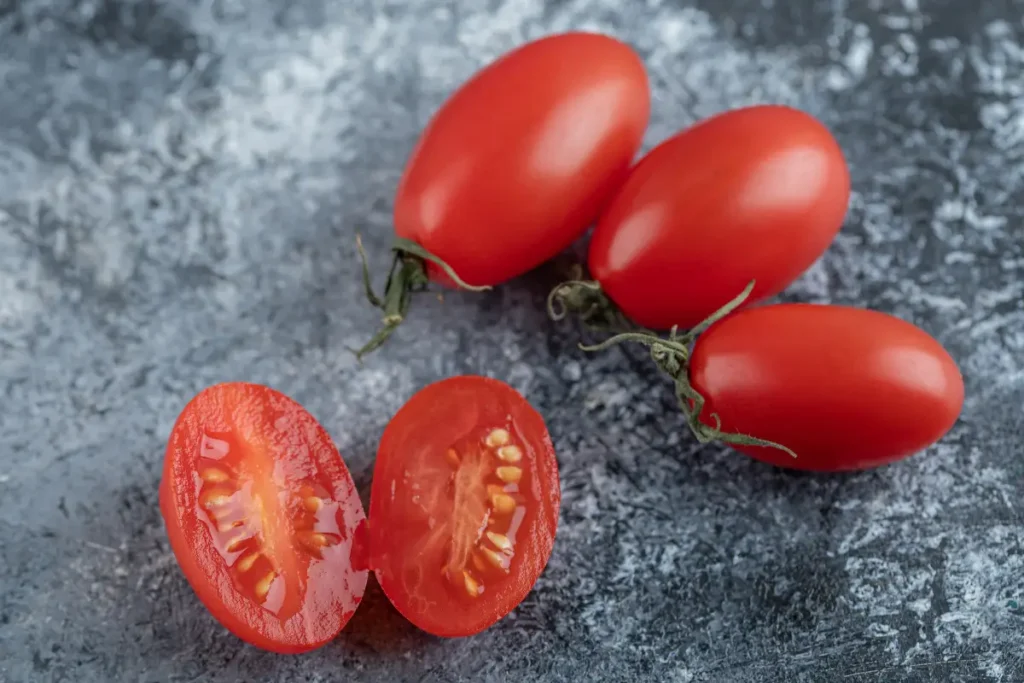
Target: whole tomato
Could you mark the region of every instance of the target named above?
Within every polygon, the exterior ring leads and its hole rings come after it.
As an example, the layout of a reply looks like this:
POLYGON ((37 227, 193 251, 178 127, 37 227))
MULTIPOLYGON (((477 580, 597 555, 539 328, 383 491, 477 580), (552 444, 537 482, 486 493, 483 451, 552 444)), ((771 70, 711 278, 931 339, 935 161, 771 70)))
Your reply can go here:
MULTIPOLYGON (((525 273, 563 250, 585 231, 627 175, 640 146, 650 114, 650 92, 644 64, 631 47, 609 36, 573 31, 541 38, 511 51, 473 76, 444 103, 425 129, 410 158, 396 192, 394 212, 397 255, 384 297, 370 299, 385 311, 385 337, 407 312, 409 291, 423 288, 429 279, 470 288, 486 288, 525 273)), ((378 338, 367 347, 373 348, 384 340, 378 338)))
POLYGON ((589 249, 588 266, 595 281, 579 289, 559 287, 551 295, 578 312, 596 311, 594 295, 602 295, 632 322, 653 330, 693 327, 735 297, 751 279, 757 282, 746 304, 775 295, 803 273, 830 245, 845 218, 850 195, 849 173, 839 146, 827 129, 811 115, 786 106, 762 105, 733 110, 711 117, 662 142, 640 160, 599 218, 589 249))
POLYGON ((719 416, 721 431, 748 435, 783 445, 796 454, 795 459, 780 449, 754 445, 734 444, 735 448, 757 459, 780 466, 815 471, 861 470, 894 462, 925 449, 946 434, 958 419, 964 400, 964 384, 956 363, 935 339, 911 323, 877 311, 835 305, 781 304, 745 309, 714 324, 696 339, 689 362, 689 385, 706 400, 700 418, 705 425, 716 426, 712 414, 719 416))

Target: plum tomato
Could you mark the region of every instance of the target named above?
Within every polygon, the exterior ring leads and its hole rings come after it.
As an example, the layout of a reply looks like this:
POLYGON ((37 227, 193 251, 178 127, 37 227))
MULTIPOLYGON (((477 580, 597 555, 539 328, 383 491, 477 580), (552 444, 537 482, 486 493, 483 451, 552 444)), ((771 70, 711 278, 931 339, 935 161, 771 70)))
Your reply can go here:
POLYGON ((248 383, 225 383, 204 389, 188 403, 173 426, 166 452, 159 499, 172 550, 192 588, 213 616, 238 637, 259 647, 283 654, 311 650, 331 640, 351 617, 363 595, 367 574, 360 547, 365 515, 353 481, 328 434, 299 404, 273 389, 248 383))
POLYGON ((535 268, 568 247, 589 227, 626 176, 641 145, 650 114, 650 88, 643 62, 631 47, 610 36, 582 31, 549 35, 515 48, 479 71, 452 94, 431 119, 411 153, 396 192, 394 204, 395 257, 384 295, 378 298, 367 284, 370 301, 384 312, 384 329, 361 352, 377 349, 400 322, 410 305, 406 292, 422 290, 430 280, 471 289, 487 289, 535 268))
POLYGON ((461 376, 431 384, 414 395, 389 422, 379 445, 370 502, 370 561, 380 585, 395 607, 417 627, 439 636, 465 636, 480 632, 504 617, 525 598, 544 569, 552 551, 559 511, 560 493, 557 460, 543 419, 518 392, 500 381, 477 376, 461 376))
POLYGON ((639 161, 599 218, 589 247, 588 268, 605 295, 633 322, 649 329, 691 328, 731 300, 753 279, 757 283, 746 305, 778 294, 817 260, 830 245, 844 220, 850 197, 850 177, 841 149, 824 125, 808 114, 786 106, 762 105, 733 110, 706 119, 659 144, 639 161))
POLYGON ((396 193, 394 213, 396 235, 416 242, 448 264, 465 281, 474 285, 494 285, 530 270, 563 250, 581 235, 625 177, 642 142, 650 111, 649 85, 643 63, 631 47, 611 37, 594 33, 574 32, 548 36, 520 46, 481 70, 446 101, 425 129, 408 162, 396 193))
POLYGON ((722 431, 749 435, 784 445, 797 454, 795 459, 780 449, 734 444, 736 449, 762 461, 784 467, 815 471, 861 470, 891 463, 923 450, 943 437, 957 421, 964 401, 964 383, 956 363, 938 341, 913 324, 881 312, 844 306, 807 304, 779 304, 746 309, 715 323, 695 340, 689 367, 689 384, 706 399, 700 419, 710 426, 713 412, 720 418, 722 431))
POLYGON ((510 612, 529 592, 548 561, 554 542, 560 497, 557 462, 543 419, 518 392, 498 380, 470 376, 439 381, 418 392, 398 413, 385 430, 374 472, 369 524, 349 472, 326 431, 297 402, 268 387, 238 382, 214 385, 200 392, 184 407, 169 437, 159 497, 172 551, 197 596, 217 620, 238 637, 261 648, 284 654, 311 650, 333 639, 350 619, 363 595, 369 569, 374 569, 388 598, 414 625, 439 636, 462 636, 480 632, 510 612))

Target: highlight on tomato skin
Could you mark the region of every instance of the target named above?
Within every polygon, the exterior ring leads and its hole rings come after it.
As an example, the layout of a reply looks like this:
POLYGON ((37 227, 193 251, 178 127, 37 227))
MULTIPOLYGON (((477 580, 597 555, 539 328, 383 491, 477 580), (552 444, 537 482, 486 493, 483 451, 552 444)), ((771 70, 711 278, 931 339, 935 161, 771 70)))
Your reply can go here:
POLYGON ((917 326, 893 316, 869 309, 817 304, 778 304, 745 309, 712 325, 695 342, 689 368, 690 383, 706 400, 701 420, 710 425, 712 412, 720 416, 722 431, 746 434, 785 445, 796 453, 795 459, 781 450, 756 446, 732 446, 737 450, 762 461, 781 467, 813 471, 861 470, 889 464, 923 451, 946 435, 958 419, 964 400, 964 382, 956 363, 939 342, 917 326))
POLYGON ((187 580, 203 604, 219 622, 238 637, 258 647, 280 653, 297 653, 317 648, 334 638, 352 616, 362 597, 367 579, 364 532, 365 514, 350 475, 327 432, 299 404, 274 389, 254 384, 234 382, 207 387, 186 404, 172 429, 166 451, 158 500, 173 552, 187 580))
POLYGON ((424 631, 446 638, 478 634, 507 615, 528 595, 546 565, 553 549, 560 504, 558 468, 553 446, 542 417, 516 390, 495 379, 464 375, 436 382, 417 392, 388 423, 379 446, 370 499, 371 566, 387 598, 410 621, 424 631))
POLYGON ((828 129, 810 114, 782 105, 758 105, 726 111, 699 122, 660 143, 639 161, 598 219, 588 251, 588 269, 601 290, 630 321, 650 330, 690 329, 735 297, 752 280, 757 282, 744 307, 776 295, 806 271, 829 247, 845 220, 850 198, 850 176, 841 148, 828 129))

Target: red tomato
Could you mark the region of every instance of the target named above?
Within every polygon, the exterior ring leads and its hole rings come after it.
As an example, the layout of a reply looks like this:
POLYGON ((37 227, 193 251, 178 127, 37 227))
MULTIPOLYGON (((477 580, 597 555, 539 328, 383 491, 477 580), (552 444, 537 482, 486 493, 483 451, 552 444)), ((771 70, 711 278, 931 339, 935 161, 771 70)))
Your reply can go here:
MULTIPOLYGON (((520 46, 480 71, 451 96, 428 125, 411 156, 396 193, 394 216, 397 235, 415 242, 450 265, 465 283, 478 286, 498 284, 534 268, 566 248, 594 221, 609 196, 622 183, 641 144, 650 113, 649 85, 642 61, 629 46, 605 35, 574 32, 546 37, 520 46)), ((431 277, 450 285, 448 277, 430 264, 431 277)))
POLYGON ((515 390, 497 380, 471 376, 442 380, 419 391, 391 420, 379 445, 370 502, 371 562, 381 587, 398 610, 421 629, 440 636, 464 636, 482 631, 509 613, 528 594, 550 557, 556 530, 560 497, 557 461, 543 419, 515 390))
POLYGON ((639 162, 601 216, 593 234, 588 259, 590 271, 610 299, 634 322, 654 330, 693 327, 739 294, 752 279, 757 283, 746 304, 775 295, 803 273, 827 248, 841 226, 848 207, 850 188, 849 174, 840 147, 823 125, 807 114, 782 106, 753 106, 717 115, 681 132, 654 148, 639 162))
POLYGON ((715 324, 696 339, 690 364, 690 383, 706 400, 701 421, 711 425, 710 413, 718 413, 724 432, 739 432, 787 446, 796 453, 797 459, 778 449, 753 446, 734 446, 752 457, 778 466, 819 471, 856 470, 884 465, 916 453, 937 441, 956 423, 964 401, 964 384, 956 363, 936 340, 909 322, 875 311, 839 306, 804 304, 782 304, 752 308, 735 314, 715 324))
POLYGON ((560 492, 557 463, 543 420, 516 391, 495 379, 459 377, 432 384, 413 397, 387 426, 376 463, 371 498, 372 525, 367 535, 363 508, 348 471, 326 431, 301 406, 272 388, 242 383, 219 384, 200 392, 182 411, 169 439, 160 491, 160 505, 175 556, 200 600, 225 627, 247 642, 271 651, 293 653, 313 649, 332 639, 350 619, 362 597, 369 567, 375 569, 385 592, 401 612, 422 629, 443 636, 469 635, 485 629, 512 610, 528 593, 549 559, 556 529, 560 492))
POLYGON ((356 533, 366 518, 352 480, 328 434, 301 406, 275 390, 253 384, 231 383, 208 387, 189 402, 174 425, 167 448, 160 492, 160 505, 174 555, 201 601, 226 628, 250 643, 275 652, 292 653, 313 649, 332 639, 348 621, 362 597, 366 581, 365 556, 360 560, 356 533))

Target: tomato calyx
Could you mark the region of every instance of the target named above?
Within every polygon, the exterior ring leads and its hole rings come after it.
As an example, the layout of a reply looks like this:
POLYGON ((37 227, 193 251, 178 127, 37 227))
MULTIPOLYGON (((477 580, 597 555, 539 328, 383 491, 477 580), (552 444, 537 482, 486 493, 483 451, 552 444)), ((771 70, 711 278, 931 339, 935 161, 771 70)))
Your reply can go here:
POLYGON ((487 291, 491 286, 474 286, 463 281, 449 264, 414 241, 403 238, 395 238, 392 248, 394 256, 385 285, 383 296, 378 296, 374 290, 368 261, 360 236, 356 235, 357 247, 362 265, 362 275, 365 294, 370 304, 383 311, 382 327, 366 344, 352 352, 361 360, 367 354, 381 347, 404 320, 411 302, 412 294, 425 291, 430 283, 426 262, 431 263, 439 268, 458 286, 469 291, 487 291))
POLYGON ((677 327, 673 327, 667 339, 648 331, 622 332, 594 345, 579 345, 583 351, 598 352, 620 343, 633 342, 649 346, 652 359, 661 372, 673 380, 678 404, 685 417, 689 428, 700 444, 716 441, 741 446, 761 446, 782 450, 797 459, 796 453, 784 445, 750 435, 722 431, 720 417, 713 412, 709 416, 715 426, 708 425, 700 420, 706 399, 689 383, 689 366, 692 344, 702 332, 740 307, 747 300, 756 283, 752 280, 741 293, 710 316, 684 334, 678 334, 677 327))
POLYGON ((551 290, 547 299, 547 309, 549 317, 556 322, 563 320, 570 314, 577 316, 584 327, 593 331, 618 332, 634 332, 639 330, 612 301, 603 290, 599 281, 582 279, 582 269, 578 265, 573 278, 561 283, 551 290))

